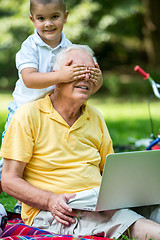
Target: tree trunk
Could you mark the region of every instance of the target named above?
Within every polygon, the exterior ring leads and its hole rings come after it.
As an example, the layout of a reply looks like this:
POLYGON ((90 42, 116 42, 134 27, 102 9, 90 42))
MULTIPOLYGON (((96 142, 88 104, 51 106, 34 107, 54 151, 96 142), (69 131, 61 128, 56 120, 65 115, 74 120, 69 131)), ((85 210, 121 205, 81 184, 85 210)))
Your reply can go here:
POLYGON ((144 5, 146 10, 145 16, 144 18, 145 26, 143 30, 144 33, 146 50, 148 57, 149 61, 156 66, 160 64, 160 1, 158 0, 143 0, 144 5))

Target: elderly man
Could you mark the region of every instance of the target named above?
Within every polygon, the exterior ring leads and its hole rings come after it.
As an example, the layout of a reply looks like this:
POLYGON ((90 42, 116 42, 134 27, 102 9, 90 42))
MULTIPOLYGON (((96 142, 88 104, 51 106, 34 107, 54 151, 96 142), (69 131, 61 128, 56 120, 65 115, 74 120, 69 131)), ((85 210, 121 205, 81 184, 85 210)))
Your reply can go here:
POLYGON ((55 233, 62 234, 93 235, 104 233, 104 236, 117 238, 122 234, 130 227, 130 234, 141 239, 145 239, 146 235, 156 240, 160 239, 160 224, 146 219, 129 209, 115 210, 96 213, 84 211, 76 211, 72 209, 70 204, 78 202, 84 198, 95 204, 105 161, 106 155, 113 152, 112 142, 104 121, 100 113, 93 107, 89 106, 86 102, 94 91, 95 85, 92 79, 92 68, 95 65, 92 50, 86 46, 78 45, 72 45, 63 50, 58 54, 56 59, 55 70, 58 71, 67 61, 71 60, 72 64, 76 63, 85 65, 88 71, 83 78, 69 83, 65 83, 57 84, 53 94, 48 95, 44 98, 22 106, 15 114, 5 136, 1 151, 1 156, 5 158, 2 177, 3 190, 12 196, 23 202, 22 211, 22 217, 26 224, 41 228, 55 233))

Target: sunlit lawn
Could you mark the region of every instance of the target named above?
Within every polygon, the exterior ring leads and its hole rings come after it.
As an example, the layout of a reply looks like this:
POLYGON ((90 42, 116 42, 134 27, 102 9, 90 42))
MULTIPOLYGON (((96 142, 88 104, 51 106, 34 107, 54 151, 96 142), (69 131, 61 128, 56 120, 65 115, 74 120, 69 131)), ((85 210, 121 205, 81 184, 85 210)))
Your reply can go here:
MULTIPOLYGON (((97 107, 102 114, 105 120, 112 138, 114 146, 121 145, 128 145, 135 140, 138 140, 144 138, 150 138, 151 130, 151 125, 149 117, 148 106, 148 99, 141 101, 137 102, 133 101, 129 101, 108 99, 108 98, 103 96, 103 98, 99 99, 90 99, 90 103, 97 107)), ((155 100, 151 102, 150 107, 154 130, 155 135, 157 136, 160 125, 160 101, 155 100)))
MULTIPOLYGON (((97 107, 102 114, 105 119, 107 125, 109 129, 116 151, 136 150, 133 143, 130 142, 134 139, 149 138, 150 136, 151 130, 148 112, 147 99, 142 101, 132 101, 129 99, 125 101, 121 99, 117 99, 107 98, 104 94, 102 98, 92 97, 88 102, 96 107, 97 107)), ((8 103, 12 100, 11 94, 0 94, 0 134, 3 130, 4 126, 6 120, 8 103)), ((160 126, 160 101, 155 101, 151 103, 151 111, 154 125, 155 133, 157 133, 160 126)), ((15 200, 12 199, 5 194, 0 195, 0 200, 8 210, 12 210, 15 203, 15 200)))

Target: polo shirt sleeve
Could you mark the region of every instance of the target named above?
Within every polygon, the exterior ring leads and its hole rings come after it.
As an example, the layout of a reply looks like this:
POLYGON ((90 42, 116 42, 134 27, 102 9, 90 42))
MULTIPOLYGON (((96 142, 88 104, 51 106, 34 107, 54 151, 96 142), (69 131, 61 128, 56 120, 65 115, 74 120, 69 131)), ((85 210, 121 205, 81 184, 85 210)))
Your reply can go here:
MULTIPOLYGON (((4 158, 20 161, 28 163, 30 161, 33 151, 34 143, 32 127, 30 125, 30 119, 25 117, 19 118, 19 116, 16 112, 12 119, 12 120, 5 134, 5 136, 2 145, 0 155, 4 158)), ((20 115, 24 117, 24 114, 20 115)), ((19 111, 19 110, 20 109, 16 110, 19 111)))
POLYGON ((38 51, 37 46, 33 40, 31 36, 26 40, 25 40, 21 47, 20 51, 16 54, 16 66, 19 72, 19 73, 25 68, 34 68, 38 69, 39 63, 38 51))

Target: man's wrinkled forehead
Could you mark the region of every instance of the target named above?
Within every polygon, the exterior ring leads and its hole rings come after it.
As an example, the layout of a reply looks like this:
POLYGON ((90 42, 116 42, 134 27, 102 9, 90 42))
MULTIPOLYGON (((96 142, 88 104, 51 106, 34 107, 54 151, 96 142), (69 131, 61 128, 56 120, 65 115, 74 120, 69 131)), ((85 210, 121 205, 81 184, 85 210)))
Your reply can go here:
POLYGON ((66 62, 70 60, 71 59, 73 60, 72 65, 75 64, 83 64, 87 67, 94 67, 94 61, 93 59, 86 51, 82 50, 71 50, 67 52, 66 57, 66 62))

